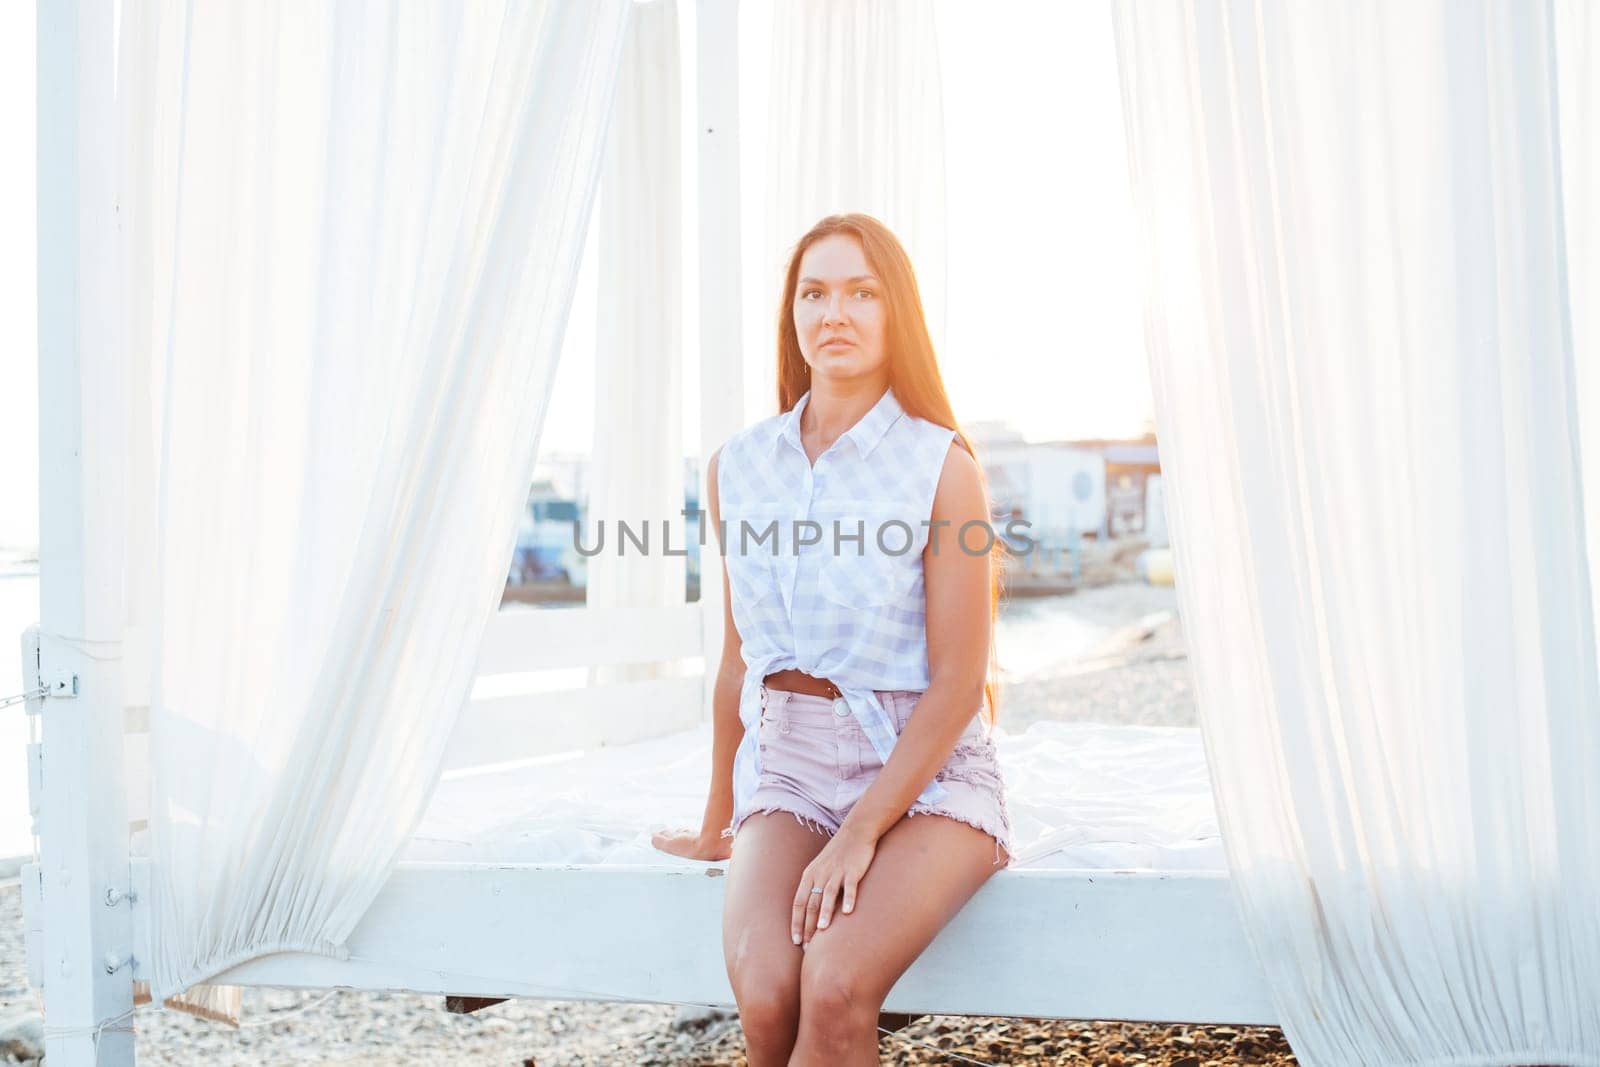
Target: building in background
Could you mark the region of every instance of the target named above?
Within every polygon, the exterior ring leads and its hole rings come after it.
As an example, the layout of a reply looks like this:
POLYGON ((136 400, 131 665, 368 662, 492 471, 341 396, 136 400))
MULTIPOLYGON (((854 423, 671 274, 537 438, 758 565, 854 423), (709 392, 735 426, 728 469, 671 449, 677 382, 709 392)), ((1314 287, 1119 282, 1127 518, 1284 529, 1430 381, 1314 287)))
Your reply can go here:
MULTIPOLYGON (((1131 535, 1147 535, 1151 500, 1150 481, 1161 473, 1156 439, 1152 433, 1136 440, 1091 439, 1063 442, 1069 446, 1094 452, 1101 457, 1104 467, 1106 522, 1096 535, 1101 538, 1113 538, 1131 535)), ((1158 520, 1165 540, 1164 511, 1158 520)), ((1156 480, 1155 497, 1159 500, 1159 479, 1156 480)))
POLYGON ((1106 524, 1105 462, 1097 452, 1068 442, 1029 442, 1003 423, 974 422, 966 428, 987 478, 997 532, 1004 532, 1006 520, 1017 517, 1029 523, 1026 533, 1044 549, 1065 549, 1078 537, 1088 534, 1099 536, 1106 524))
MULTIPOLYGON (((528 603, 582 603, 587 583, 588 557, 577 550, 577 539, 587 527, 590 458, 584 453, 556 453, 536 461, 534 476, 507 576, 506 600, 528 603)), ((702 477, 697 459, 686 457, 683 462, 684 513, 647 517, 651 545, 662 545, 662 522, 671 522, 670 543, 674 552, 685 551, 687 601, 698 600, 702 549, 700 543, 704 517, 700 515, 702 477)), ((617 530, 614 523, 607 523, 605 552, 617 552, 617 530)), ((716 539, 707 531, 708 548, 715 553, 716 539)), ((637 535, 638 517, 628 519, 637 535)))
POLYGON ((1169 539, 1165 512, 1162 475, 1157 473, 1147 476, 1145 485, 1144 537, 1151 548, 1163 548, 1169 546, 1169 539))
POLYGON ((968 430, 989 480, 997 518, 1017 513, 1027 518, 1045 542, 1075 533, 1101 540, 1139 534, 1165 545, 1166 525, 1162 501, 1159 456, 1153 432, 1133 440, 1095 439, 1031 442, 1002 422, 974 422, 968 430))

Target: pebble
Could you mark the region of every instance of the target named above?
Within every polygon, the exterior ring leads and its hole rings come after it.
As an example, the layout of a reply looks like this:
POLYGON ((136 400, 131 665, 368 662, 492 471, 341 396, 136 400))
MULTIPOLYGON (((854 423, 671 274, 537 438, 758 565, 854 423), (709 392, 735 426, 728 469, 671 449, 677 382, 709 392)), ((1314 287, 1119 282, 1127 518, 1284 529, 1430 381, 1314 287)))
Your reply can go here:
POLYGON ((42 1060, 45 1053, 42 1015, 34 1012, 25 1011, 13 1013, 9 1012, 0 1018, 0 1056, 8 1061, 26 1063, 42 1060))

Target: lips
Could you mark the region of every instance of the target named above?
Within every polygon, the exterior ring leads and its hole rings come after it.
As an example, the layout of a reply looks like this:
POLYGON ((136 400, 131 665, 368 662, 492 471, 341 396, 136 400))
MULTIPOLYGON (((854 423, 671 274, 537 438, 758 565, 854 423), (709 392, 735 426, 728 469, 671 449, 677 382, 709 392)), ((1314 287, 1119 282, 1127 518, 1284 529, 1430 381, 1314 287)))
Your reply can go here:
POLYGON ((843 339, 831 339, 822 343, 821 347, 825 348, 834 347, 849 347, 854 343, 843 339))

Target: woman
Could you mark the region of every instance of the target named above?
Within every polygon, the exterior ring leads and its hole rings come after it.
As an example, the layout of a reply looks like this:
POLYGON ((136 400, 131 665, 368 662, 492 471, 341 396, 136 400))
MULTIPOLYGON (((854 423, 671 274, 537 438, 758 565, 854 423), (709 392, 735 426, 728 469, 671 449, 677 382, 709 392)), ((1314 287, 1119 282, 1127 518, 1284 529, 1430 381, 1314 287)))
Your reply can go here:
POLYGON ((707 461, 707 500, 724 555, 725 643, 716 683, 712 786, 701 830, 655 834, 657 848, 701 861, 731 858, 724 900, 724 953, 752 1064, 877 1064, 879 1010, 892 985, 992 873, 1010 862, 1010 827, 1002 782, 985 725, 995 721, 990 648, 998 589, 986 485, 971 448, 956 426, 937 367, 910 261, 898 240, 873 217, 850 214, 826 217, 801 239, 789 261, 779 322, 779 414, 736 434, 707 461))

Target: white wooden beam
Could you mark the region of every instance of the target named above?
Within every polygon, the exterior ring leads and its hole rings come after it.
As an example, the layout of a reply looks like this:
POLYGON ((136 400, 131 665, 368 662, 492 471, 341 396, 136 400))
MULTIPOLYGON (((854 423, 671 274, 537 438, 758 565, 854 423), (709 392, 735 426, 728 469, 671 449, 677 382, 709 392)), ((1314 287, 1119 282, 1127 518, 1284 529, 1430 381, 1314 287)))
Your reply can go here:
MULTIPOLYGON (((271 954, 233 968, 215 979, 218 983, 315 989, 339 987, 449 994, 734 1005, 721 951, 720 928, 726 866, 516 865, 402 862, 350 939, 350 960, 300 953, 271 954)), ((1253 956, 1225 874, 1013 869, 999 872, 960 910, 890 992, 884 1010, 898 1012, 1170 1022, 1276 1025, 1266 984, 1253 956)), ((134 859, 136 887, 147 877, 145 862, 134 859)))
POLYGON ((618 745, 688 729, 700 721, 702 678, 697 675, 618 683, 602 686, 532 693, 476 700, 463 709, 441 765, 445 771, 483 767, 581 749, 618 745))
POLYGON ((480 677, 504 674, 607 664, 635 663, 695 658, 701 654, 698 609, 684 604, 645 608, 596 607, 498 611, 487 627, 476 670, 480 677))
MULTIPOLYGON (((741 303, 743 288, 741 265, 741 194, 739 172, 738 0, 697 0, 696 64, 698 131, 699 290, 701 430, 701 485, 705 484, 705 467, 712 452, 743 426, 744 399, 741 303)), ((722 651, 724 608, 721 559, 715 530, 710 528, 707 513, 706 542, 701 551, 700 609, 706 670, 704 700, 706 718, 711 718, 716 674, 722 651)), ((710 510, 702 490, 701 508, 710 510)))
POLYGON ((120 1018, 132 1008, 132 925, 126 893, 130 880, 124 798, 120 644, 123 619, 119 432, 125 418, 119 375, 115 181, 117 146, 113 80, 115 42, 112 0, 39 0, 37 7, 37 155, 40 439, 40 669, 47 684, 78 682, 76 697, 48 696, 43 707, 41 882, 46 1055, 51 1065, 132 1064, 135 1057, 131 1018, 120 1018))

